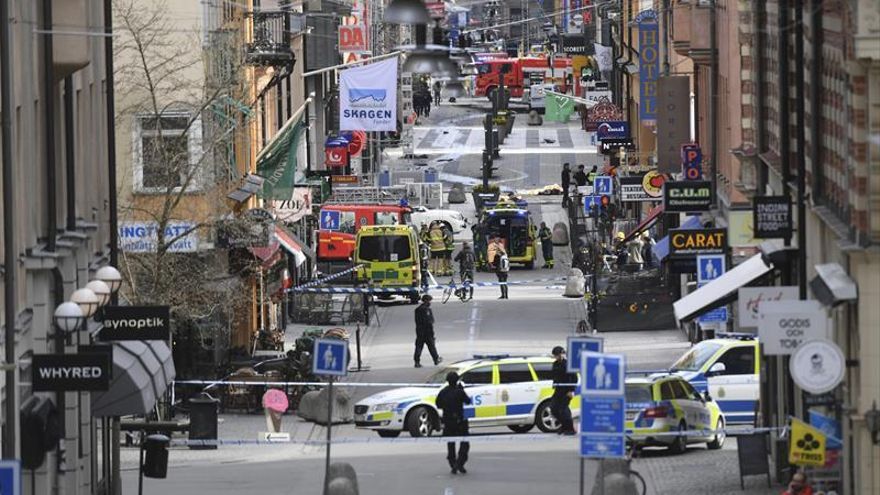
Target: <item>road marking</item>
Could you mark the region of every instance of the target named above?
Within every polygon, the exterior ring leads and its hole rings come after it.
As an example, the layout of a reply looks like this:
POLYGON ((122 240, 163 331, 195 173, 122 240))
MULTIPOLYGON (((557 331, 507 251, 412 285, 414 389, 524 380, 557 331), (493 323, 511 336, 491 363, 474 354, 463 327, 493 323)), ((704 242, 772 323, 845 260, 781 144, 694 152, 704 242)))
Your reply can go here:
POLYGON ((455 495, 454 489, 450 487, 446 487, 444 490, 444 495, 455 495))
POLYGON ((471 313, 469 329, 468 336, 468 355, 473 355, 474 351, 474 345, 478 328, 477 324, 479 320, 478 317, 478 304, 474 303, 471 313))

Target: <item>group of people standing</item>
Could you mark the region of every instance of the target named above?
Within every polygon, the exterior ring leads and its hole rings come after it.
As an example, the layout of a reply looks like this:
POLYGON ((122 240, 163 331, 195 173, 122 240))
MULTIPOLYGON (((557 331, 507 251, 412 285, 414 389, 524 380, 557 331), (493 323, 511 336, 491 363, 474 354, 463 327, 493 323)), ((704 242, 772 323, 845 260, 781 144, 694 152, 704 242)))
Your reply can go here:
POLYGON ((570 190, 573 177, 577 187, 581 187, 594 184, 595 178, 598 174, 598 167, 594 164, 589 173, 587 173, 583 164, 578 165, 577 171, 572 175, 570 164, 567 162, 563 164, 563 169, 561 173, 561 185, 563 192, 562 207, 567 207, 570 202, 570 190))

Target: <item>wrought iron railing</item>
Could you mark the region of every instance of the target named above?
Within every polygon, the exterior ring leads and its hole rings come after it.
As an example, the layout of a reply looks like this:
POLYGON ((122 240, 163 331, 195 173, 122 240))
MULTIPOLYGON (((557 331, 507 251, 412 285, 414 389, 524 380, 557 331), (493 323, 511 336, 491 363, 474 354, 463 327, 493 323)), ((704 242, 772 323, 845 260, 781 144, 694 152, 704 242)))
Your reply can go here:
POLYGON ((296 60, 290 46, 291 24, 290 13, 286 11, 274 11, 270 12, 252 12, 253 22, 253 41, 247 44, 246 51, 246 60, 250 65, 281 66, 291 64, 296 60))

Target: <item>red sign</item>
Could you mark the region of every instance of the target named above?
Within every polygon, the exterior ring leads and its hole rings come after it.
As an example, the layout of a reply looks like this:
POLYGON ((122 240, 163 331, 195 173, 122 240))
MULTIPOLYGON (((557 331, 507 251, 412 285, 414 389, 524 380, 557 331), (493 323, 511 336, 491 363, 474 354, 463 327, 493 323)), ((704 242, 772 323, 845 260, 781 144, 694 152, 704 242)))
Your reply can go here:
POLYGON ((329 167, 346 167, 348 160, 348 149, 345 147, 329 147, 325 149, 325 165, 329 167))
POLYGON ((366 39, 366 27, 362 24, 356 25, 343 25, 338 27, 338 48, 340 52, 363 52, 368 51, 366 39))
POLYGON ((350 144, 349 143, 348 151, 350 156, 356 156, 361 153, 364 147, 366 140, 366 133, 363 131, 353 131, 351 135, 350 144))
POLYGON ((440 19, 445 17, 445 3, 441 1, 442 2, 426 2, 425 6, 429 12, 430 17, 436 19, 440 19))

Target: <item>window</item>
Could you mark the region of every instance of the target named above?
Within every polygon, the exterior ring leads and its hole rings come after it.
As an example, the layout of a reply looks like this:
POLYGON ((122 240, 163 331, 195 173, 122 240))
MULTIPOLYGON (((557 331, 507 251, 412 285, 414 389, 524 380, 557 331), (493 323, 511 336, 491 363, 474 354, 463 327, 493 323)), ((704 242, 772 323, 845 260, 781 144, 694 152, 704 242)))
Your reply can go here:
POLYGON ((351 234, 355 234, 355 213, 352 211, 340 211, 339 214, 339 232, 344 233, 351 234))
POLYGON ((645 384, 627 384, 625 388, 625 397, 627 403, 636 403, 653 402, 651 387, 645 384))
POLYGON ((661 400, 671 400, 675 398, 675 394, 673 390, 671 382, 668 381, 661 383, 661 400))
POLYGON ((755 356, 755 349, 751 346, 742 346, 729 349, 717 361, 725 364, 725 370, 718 375, 734 375, 755 374, 755 368, 754 364, 755 356))
POLYGON ((671 371, 697 371, 714 355, 717 350, 721 348, 721 343, 701 342, 687 352, 672 365, 671 371))
POLYGON ((688 392, 683 386, 683 381, 679 380, 673 380, 669 382, 672 386, 673 398, 677 399, 689 400, 693 398, 688 394, 688 392))
POLYGON ((532 366, 537 376, 539 381, 548 380, 553 380, 553 376, 552 369, 553 363, 532 363, 532 366))
POLYGON ((476 368, 465 373, 461 377, 461 381, 468 385, 492 384, 492 366, 483 366, 485 367, 476 368))
POLYGON ((402 236, 366 236, 361 238, 358 248, 358 259, 373 262, 394 262, 408 260, 412 257, 410 246, 409 237, 400 235, 402 236))
POLYGON ((398 212, 382 212, 380 211, 375 213, 375 225, 398 225, 398 212))
POLYGON ((512 363, 499 365, 500 383, 512 383, 531 382, 533 381, 531 373, 527 363, 512 363))
POLYGON ((685 381, 681 381, 680 383, 684 388, 688 396, 693 400, 697 400, 702 401, 702 395, 698 393, 690 383, 685 381))
POLYGON ((195 170, 201 160, 201 123, 199 119, 191 122, 192 116, 187 113, 168 113, 158 117, 151 115, 136 115, 134 124, 133 165, 135 176, 135 190, 139 192, 155 192, 178 191, 189 179, 188 190, 197 190, 201 188, 203 178, 197 175, 195 170))

